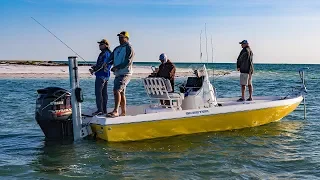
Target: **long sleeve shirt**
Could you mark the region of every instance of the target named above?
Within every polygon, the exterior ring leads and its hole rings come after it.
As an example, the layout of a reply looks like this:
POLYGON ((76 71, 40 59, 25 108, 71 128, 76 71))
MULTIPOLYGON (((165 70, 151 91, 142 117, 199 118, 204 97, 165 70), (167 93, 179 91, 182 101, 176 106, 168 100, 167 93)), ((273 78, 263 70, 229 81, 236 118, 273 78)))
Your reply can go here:
POLYGON ((250 48, 250 47, 247 46, 242 49, 237 59, 237 68, 240 68, 240 72, 243 73, 253 73, 254 70, 253 65, 253 54, 250 48))

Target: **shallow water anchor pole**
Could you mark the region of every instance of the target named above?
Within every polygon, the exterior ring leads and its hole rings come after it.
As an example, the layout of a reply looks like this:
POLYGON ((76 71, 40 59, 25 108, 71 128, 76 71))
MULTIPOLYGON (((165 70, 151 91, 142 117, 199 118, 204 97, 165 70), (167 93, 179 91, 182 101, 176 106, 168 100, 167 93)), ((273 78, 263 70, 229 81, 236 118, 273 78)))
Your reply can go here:
POLYGON ((304 119, 306 119, 306 106, 305 95, 307 92, 307 90, 305 84, 305 74, 303 69, 310 69, 308 68, 303 68, 299 70, 299 74, 302 82, 301 93, 303 97, 304 113, 304 119))
MULTIPOLYGON (((306 119, 306 107, 305 94, 303 96, 304 110, 304 119, 306 119)), ((302 83, 304 87, 305 92, 306 91, 305 80, 305 75, 303 70, 302 72, 302 83)))
POLYGON ((73 130, 74 141, 81 139, 82 117, 81 119, 81 103, 77 101, 76 96, 76 92, 75 94, 76 88, 79 88, 79 84, 78 67, 77 57, 75 56, 70 56, 69 58, 68 56, 69 67, 69 71, 70 85, 72 90, 71 95, 72 112, 73 130))
POLYGON ((306 104, 305 99, 305 95, 303 96, 304 110, 304 119, 306 119, 306 105, 305 102, 306 104))

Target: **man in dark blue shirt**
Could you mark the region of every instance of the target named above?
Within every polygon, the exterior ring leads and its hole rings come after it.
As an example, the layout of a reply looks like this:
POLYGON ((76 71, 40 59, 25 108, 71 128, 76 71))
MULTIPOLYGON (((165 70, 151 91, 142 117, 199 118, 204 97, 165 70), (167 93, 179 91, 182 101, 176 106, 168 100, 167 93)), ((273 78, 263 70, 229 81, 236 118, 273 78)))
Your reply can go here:
POLYGON ((92 114, 94 115, 99 115, 107 113, 107 103, 108 97, 107 90, 107 86, 110 75, 110 73, 111 65, 107 65, 107 62, 110 56, 111 52, 109 44, 107 40, 103 39, 97 43, 99 43, 99 48, 101 51, 97 60, 96 65, 92 66, 89 70, 91 74, 95 73, 96 78, 95 83, 95 91, 96 101, 97 111, 92 114))

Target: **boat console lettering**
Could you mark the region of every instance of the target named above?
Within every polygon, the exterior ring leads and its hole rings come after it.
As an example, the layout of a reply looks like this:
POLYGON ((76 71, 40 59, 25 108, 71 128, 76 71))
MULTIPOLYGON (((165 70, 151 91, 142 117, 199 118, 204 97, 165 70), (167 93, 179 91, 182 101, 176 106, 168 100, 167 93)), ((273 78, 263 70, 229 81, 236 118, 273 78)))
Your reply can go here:
POLYGON ((201 114, 210 112, 207 110, 203 110, 201 111, 196 111, 190 112, 186 112, 186 115, 201 114))
POLYGON ((55 105, 63 105, 64 103, 64 101, 55 101, 57 102, 53 102, 50 104, 55 105))

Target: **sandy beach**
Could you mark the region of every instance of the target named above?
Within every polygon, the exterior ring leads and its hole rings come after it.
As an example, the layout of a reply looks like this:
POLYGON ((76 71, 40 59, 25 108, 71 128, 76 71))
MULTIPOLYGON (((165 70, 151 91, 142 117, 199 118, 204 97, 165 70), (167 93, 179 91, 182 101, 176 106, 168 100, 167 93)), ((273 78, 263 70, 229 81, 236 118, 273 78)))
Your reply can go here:
MULTIPOLYGON (((69 78, 69 71, 68 66, 44 66, 32 65, 10 64, 0 64, 0 78, 56 78, 69 78)), ((133 69, 134 73, 133 74, 133 78, 142 78, 148 76, 151 72, 151 68, 146 66, 134 66, 133 69)), ((90 66, 79 66, 79 74, 81 78, 89 78, 95 75, 90 75, 89 70, 90 66)), ((188 76, 192 75, 192 69, 182 68, 177 68, 176 73, 176 77, 181 77, 188 76)), ((219 70, 214 70, 214 74, 218 76, 229 74, 231 72, 219 70)), ((114 76, 112 72, 111 78, 114 76)))

